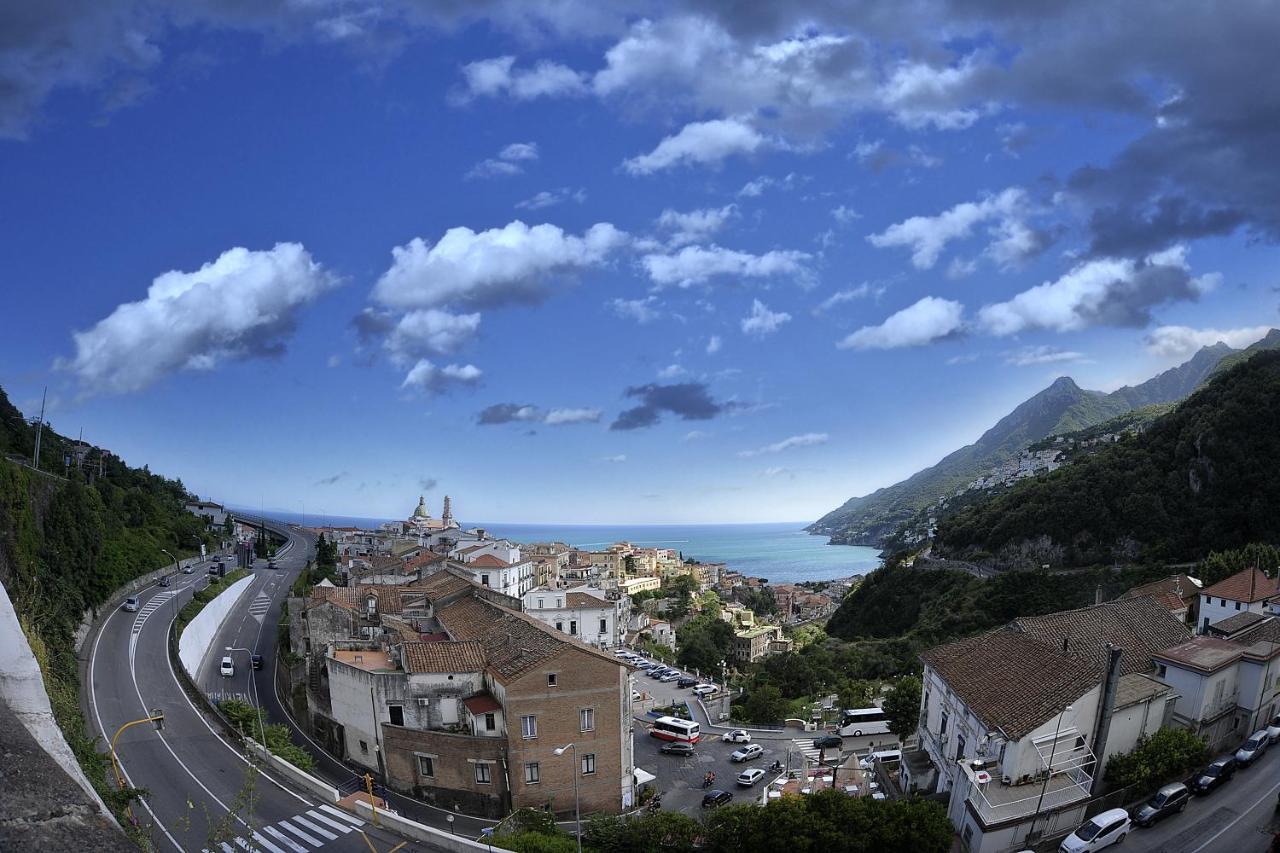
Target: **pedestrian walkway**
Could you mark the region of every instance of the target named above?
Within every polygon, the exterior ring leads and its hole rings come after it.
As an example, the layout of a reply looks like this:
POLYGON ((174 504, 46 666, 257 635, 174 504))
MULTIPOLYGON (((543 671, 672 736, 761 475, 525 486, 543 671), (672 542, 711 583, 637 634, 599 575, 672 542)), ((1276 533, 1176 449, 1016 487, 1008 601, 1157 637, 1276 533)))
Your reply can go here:
POLYGON ((203 853, 306 853, 323 848, 327 844, 363 825, 365 821, 334 807, 322 804, 315 809, 249 832, 248 837, 238 836, 229 842, 219 842, 217 847, 203 847, 203 853))

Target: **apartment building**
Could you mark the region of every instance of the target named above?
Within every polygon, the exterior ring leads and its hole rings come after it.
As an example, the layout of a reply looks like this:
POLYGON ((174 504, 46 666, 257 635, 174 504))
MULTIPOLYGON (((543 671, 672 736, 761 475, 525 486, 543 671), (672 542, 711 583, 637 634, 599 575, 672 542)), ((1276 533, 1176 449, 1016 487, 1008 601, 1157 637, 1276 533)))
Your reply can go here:
POLYGON ((609 648, 621 643, 630 607, 629 599, 615 591, 606 592, 598 588, 585 585, 566 589, 535 588, 523 596, 524 612, 557 630, 577 638, 590 645, 602 648, 609 648))

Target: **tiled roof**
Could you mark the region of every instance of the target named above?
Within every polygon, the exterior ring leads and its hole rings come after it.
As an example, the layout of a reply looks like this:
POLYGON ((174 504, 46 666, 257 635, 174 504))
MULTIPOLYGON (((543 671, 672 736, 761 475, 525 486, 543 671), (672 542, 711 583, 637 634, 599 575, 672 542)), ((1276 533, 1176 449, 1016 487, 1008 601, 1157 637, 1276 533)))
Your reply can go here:
POLYGON ((1266 615, 1250 611, 1243 611, 1209 626, 1208 631, 1216 635, 1230 636, 1268 618, 1266 615))
POLYGON ((1172 611, 1185 609, 1201 593, 1201 586, 1185 574, 1178 574, 1135 587, 1122 594, 1119 598, 1124 599, 1150 594, 1172 611))
POLYGON ((575 608, 608 608, 612 605, 607 600, 596 597, 586 593, 574 592, 569 592, 566 596, 566 603, 568 607, 575 608))
POLYGON ((1271 617, 1256 623, 1233 638, 1233 641, 1246 645, 1262 642, 1280 643, 1280 618, 1271 617))
POLYGON ((419 580, 413 581, 406 585, 412 588, 423 592, 430 598, 434 600, 442 599, 471 588, 474 584, 464 572, 447 568, 419 580))
POLYGON ((466 698, 462 702, 471 714, 476 715, 488 713, 501 710, 501 705, 494 697, 487 693, 480 693, 466 698))
POLYGON ((1142 702, 1154 697, 1171 692, 1173 688, 1169 685, 1149 675, 1135 673, 1121 677, 1118 681, 1114 708, 1119 709, 1142 702))
POLYGON ((1203 595, 1248 603, 1254 603, 1280 594, 1280 586, 1277 579, 1268 578, 1260 569, 1250 568, 1231 576, 1203 590, 1203 595))
POLYGON ((484 554, 471 561, 470 565, 479 567, 502 568, 508 568, 511 564, 501 559, 492 554, 484 554))
POLYGON ((1214 671, 1238 659, 1242 653, 1244 647, 1237 643, 1216 637, 1206 636, 1198 636, 1175 647, 1164 650, 1158 654, 1159 659, 1203 671, 1214 671))
POLYGON ((379 614, 392 614, 401 612, 402 608, 399 586, 374 584, 351 587, 317 586, 312 588, 309 606, 325 601, 348 610, 364 610, 367 597, 371 594, 377 599, 377 610, 379 614))
POLYGON ((1001 728, 1012 740, 1017 740, 1051 718, 1099 682, 1091 676, 1090 668, 1075 658, 1057 653, 1032 637, 1006 627, 928 650, 921 655, 924 662, 938 673, 988 729, 1001 728))
POLYGON ((471 641, 460 642, 407 642, 403 644, 404 664, 406 671, 413 673, 459 673, 482 672, 486 663, 481 643, 471 641))

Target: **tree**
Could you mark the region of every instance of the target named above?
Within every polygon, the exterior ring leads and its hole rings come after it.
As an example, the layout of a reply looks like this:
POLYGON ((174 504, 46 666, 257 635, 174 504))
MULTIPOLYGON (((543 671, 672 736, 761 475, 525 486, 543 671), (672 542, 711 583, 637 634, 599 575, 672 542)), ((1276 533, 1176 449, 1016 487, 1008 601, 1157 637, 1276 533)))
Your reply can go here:
POLYGON ((1163 728, 1150 737, 1141 737, 1132 752, 1112 756, 1107 765, 1104 779, 1110 787, 1119 788, 1133 785, 1143 789, 1151 789, 1167 781, 1183 777, 1205 760, 1207 752, 1206 741, 1185 729, 1163 728))
POLYGON ((838 701, 841 709, 853 709, 869 707, 876 692, 876 686, 874 682, 863 679, 844 680, 839 686, 838 695, 838 701))
POLYGON ((1280 548, 1264 543, 1251 543, 1237 550, 1212 553, 1199 564, 1197 575, 1207 585, 1211 585, 1249 568, 1256 568, 1265 572, 1273 578, 1280 569, 1280 548))
POLYGON ((224 521, 222 526, 224 535, 230 537, 234 535, 234 523, 230 514, 224 515, 224 521))
POLYGON ((778 689, 770 684, 765 684, 748 692, 740 706, 740 712, 747 722, 759 724, 775 724, 784 718, 788 709, 788 704, 778 689))
POLYGON ((919 718, 922 688, 922 681, 917 676, 904 676, 894 684, 887 695, 883 707, 888 720, 889 729, 900 741, 904 741, 916 730, 919 718))

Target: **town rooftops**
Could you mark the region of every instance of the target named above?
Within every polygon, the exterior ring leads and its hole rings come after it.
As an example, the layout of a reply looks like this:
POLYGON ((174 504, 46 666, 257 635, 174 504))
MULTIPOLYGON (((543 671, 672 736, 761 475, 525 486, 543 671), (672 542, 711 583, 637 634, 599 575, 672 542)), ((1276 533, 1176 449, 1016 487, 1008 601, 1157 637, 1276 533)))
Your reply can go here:
POLYGON ((483 671, 485 664, 485 657, 481 644, 474 641, 463 641, 459 642, 406 642, 402 645, 404 666, 407 671, 413 673, 466 673, 483 671))
POLYGON ((1172 692, 1171 686, 1151 676, 1138 673, 1134 673, 1120 677, 1117 686, 1114 708, 1120 709, 1133 705, 1139 704, 1152 698, 1172 692))
POLYGON ((1246 603, 1254 603, 1280 595, 1280 586, 1277 579, 1268 578, 1266 574, 1257 568, 1250 568, 1229 577, 1203 590, 1202 595, 1246 603))
POLYGON ((463 704, 471 714, 478 715, 501 710, 501 704, 491 695, 487 693, 479 693, 463 699, 463 704))
POLYGON ((1269 618, 1266 615, 1251 611, 1242 611, 1230 617, 1208 626, 1208 632, 1213 635, 1229 638, 1269 618))
POLYGON ((1201 583, 1184 574, 1178 574, 1132 588, 1121 595, 1121 600, 1146 595, 1152 596, 1172 612, 1185 611, 1201 592, 1201 583))
POLYGON ((399 671, 399 667, 383 649, 361 649, 357 650, 335 649, 331 652, 333 659, 371 673, 389 673, 399 671))
POLYGON ((566 592, 566 605, 571 608, 609 608, 613 606, 608 600, 594 596, 590 594, 582 592, 566 592))
POLYGON ((1216 637, 1208 636, 1199 636, 1177 646, 1159 652, 1154 656, 1159 660, 1205 672, 1213 672, 1237 660, 1243 652, 1243 648, 1240 644, 1216 637))
POLYGON ((508 568, 513 564, 499 558, 492 554, 483 554, 470 562, 470 566, 488 568, 508 568))

